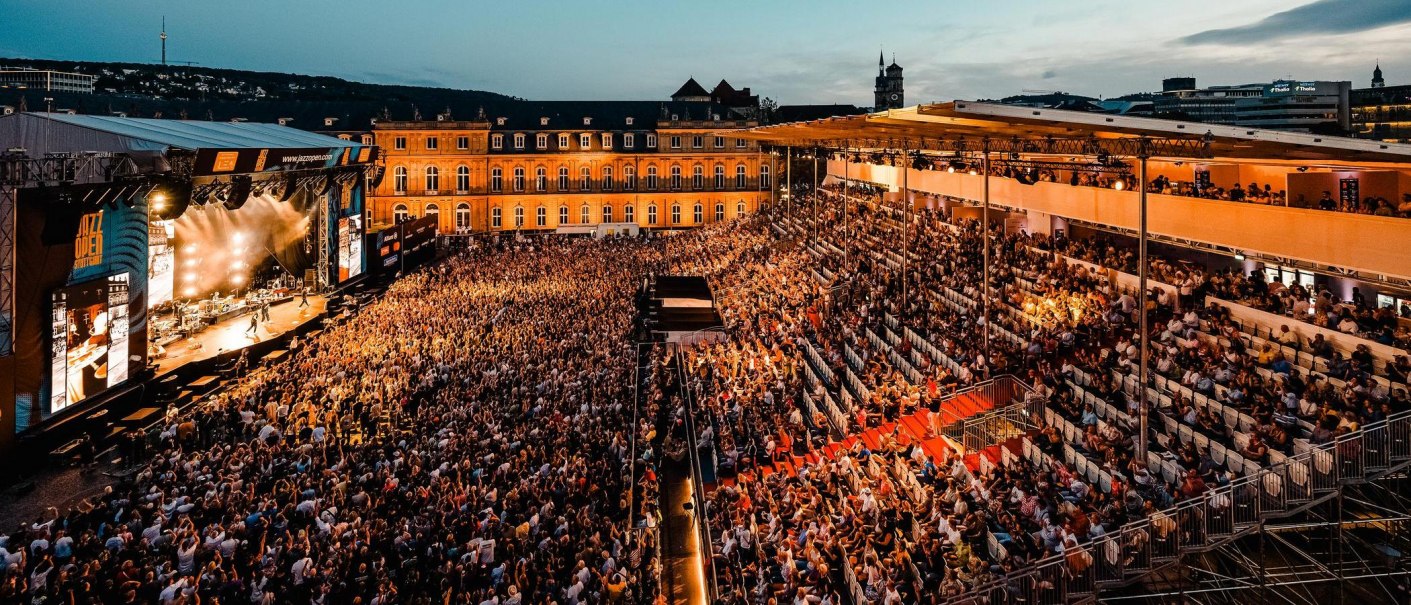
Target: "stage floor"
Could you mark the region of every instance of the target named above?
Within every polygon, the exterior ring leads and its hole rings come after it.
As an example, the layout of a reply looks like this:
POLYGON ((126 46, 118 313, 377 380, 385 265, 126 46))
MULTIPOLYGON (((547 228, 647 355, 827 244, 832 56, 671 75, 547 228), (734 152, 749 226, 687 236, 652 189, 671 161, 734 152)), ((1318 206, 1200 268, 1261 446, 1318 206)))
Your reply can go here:
POLYGON ((207 360, 223 353, 241 349, 285 333, 318 316, 325 310, 327 298, 319 295, 309 295, 309 306, 300 308, 300 300, 297 296, 292 300, 270 308, 270 322, 261 322, 253 335, 248 332, 251 314, 246 314, 218 322, 191 338, 178 340, 166 346, 166 356, 156 361, 156 375, 164 375, 188 363, 207 360))

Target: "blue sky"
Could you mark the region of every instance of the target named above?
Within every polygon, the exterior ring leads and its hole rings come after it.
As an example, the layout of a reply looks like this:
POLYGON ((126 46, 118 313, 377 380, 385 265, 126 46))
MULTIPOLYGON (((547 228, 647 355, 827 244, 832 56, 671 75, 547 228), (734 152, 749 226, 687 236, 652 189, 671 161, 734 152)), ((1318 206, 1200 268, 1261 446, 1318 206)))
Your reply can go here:
POLYGON ((961 0, 862 2, 783 0, 644 1, 306 0, 0 0, 0 57, 156 62, 160 53, 157 35, 163 14, 167 19, 169 58, 218 67, 331 75, 365 81, 482 89, 536 99, 654 99, 666 97, 690 75, 709 87, 722 77, 784 103, 851 103, 868 106, 879 47, 905 67, 908 103, 1006 96, 1031 88, 1110 96, 1159 88, 1161 77, 1195 75, 1203 85, 1266 82, 1276 78, 1347 79, 1366 87, 1374 61, 1380 59, 1390 84, 1411 83, 1411 0, 1393 0, 961 0))

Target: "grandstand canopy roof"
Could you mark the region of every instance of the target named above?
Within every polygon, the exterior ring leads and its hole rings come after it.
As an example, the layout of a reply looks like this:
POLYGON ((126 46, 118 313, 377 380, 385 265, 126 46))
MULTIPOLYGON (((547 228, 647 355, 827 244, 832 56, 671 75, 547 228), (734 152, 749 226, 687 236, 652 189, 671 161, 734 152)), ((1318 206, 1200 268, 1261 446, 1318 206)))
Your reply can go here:
POLYGON ((989 138, 992 151, 1061 155, 1096 155, 1099 151, 1132 156, 1140 140, 1150 141, 1149 156, 1160 159, 1210 159, 1239 162, 1344 167, 1407 167, 1411 162, 1411 145, 1319 135, 1190 122, 978 102, 955 101, 859 115, 765 126, 729 135, 782 145, 881 149, 980 150, 984 139, 989 138))

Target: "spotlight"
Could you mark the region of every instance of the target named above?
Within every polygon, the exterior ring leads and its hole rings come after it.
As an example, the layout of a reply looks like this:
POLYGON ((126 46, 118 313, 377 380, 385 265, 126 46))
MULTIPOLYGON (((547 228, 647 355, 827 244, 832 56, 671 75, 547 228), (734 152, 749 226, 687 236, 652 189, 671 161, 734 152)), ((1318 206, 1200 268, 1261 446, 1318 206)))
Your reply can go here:
POLYGON ((1310 168, 1307 166, 1301 166, 1297 168, 1297 172, 1303 173, 1307 172, 1310 168))
POLYGON ((183 251, 187 254, 194 254, 197 250, 197 244, 188 244, 183 251))
POLYGON ((231 280, 233 284, 239 285, 244 283, 245 279, 244 275, 238 274, 233 276, 231 280))
POLYGON ((197 294, 197 290, 193 287, 188 287, 183 290, 183 295, 188 298, 195 296, 197 294))
POLYGON ((165 209, 167 205, 167 199, 165 194, 159 191, 155 191, 150 197, 149 199, 152 209, 159 212, 165 209))
POLYGON ((232 177, 231 186, 223 205, 230 210, 237 210, 243 206, 249 198, 252 187, 252 179, 247 175, 239 175, 232 177))
POLYGON ((1234 256, 1235 260, 1241 261, 1245 260, 1246 256, 1241 252, 1236 252, 1234 256))
POLYGON ((183 275, 183 280, 189 282, 195 281, 196 277, 196 273, 187 273, 183 275))
POLYGON ((1120 178, 1114 182, 1113 187, 1116 190, 1121 191, 1125 189, 1125 181, 1120 178))
POLYGON ((239 244, 243 243, 245 236, 244 232, 236 232, 233 237, 234 244, 239 244))
POLYGON ((279 198, 279 202, 288 202, 297 189, 297 179, 291 176, 285 178, 284 187, 279 198))
POLYGON ((952 174, 956 172, 956 166, 952 162, 947 168, 947 172, 952 174))

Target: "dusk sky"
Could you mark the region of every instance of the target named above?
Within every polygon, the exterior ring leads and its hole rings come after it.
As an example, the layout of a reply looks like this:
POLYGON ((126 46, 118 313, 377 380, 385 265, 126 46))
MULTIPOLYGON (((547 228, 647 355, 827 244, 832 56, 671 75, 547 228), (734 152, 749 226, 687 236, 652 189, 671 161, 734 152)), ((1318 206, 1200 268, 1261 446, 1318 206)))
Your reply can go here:
POLYGON ((158 33, 163 14, 167 20, 169 58, 214 67, 330 75, 363 81, 480 89, 535 99, 662 99, 692 75, 708 87, 723 78, 783 103, 846 103, 869 105, 879 48, 905 68, 907 103, 998 97, 1035 89, 1107 96, 1158 89, 1163 76, 1191 75, 1203 85, 1267 82, 1278 78, 1350 80, 1364 88, 1379 58, 1389 84, 1411 83, 1411 0, 1183 0, 1092 0, 1082 3, 1041 0, 844 2, 840 1, 609 1, 325 0, 0 0, 0 57, 156 62, 160 55, 158 33))

